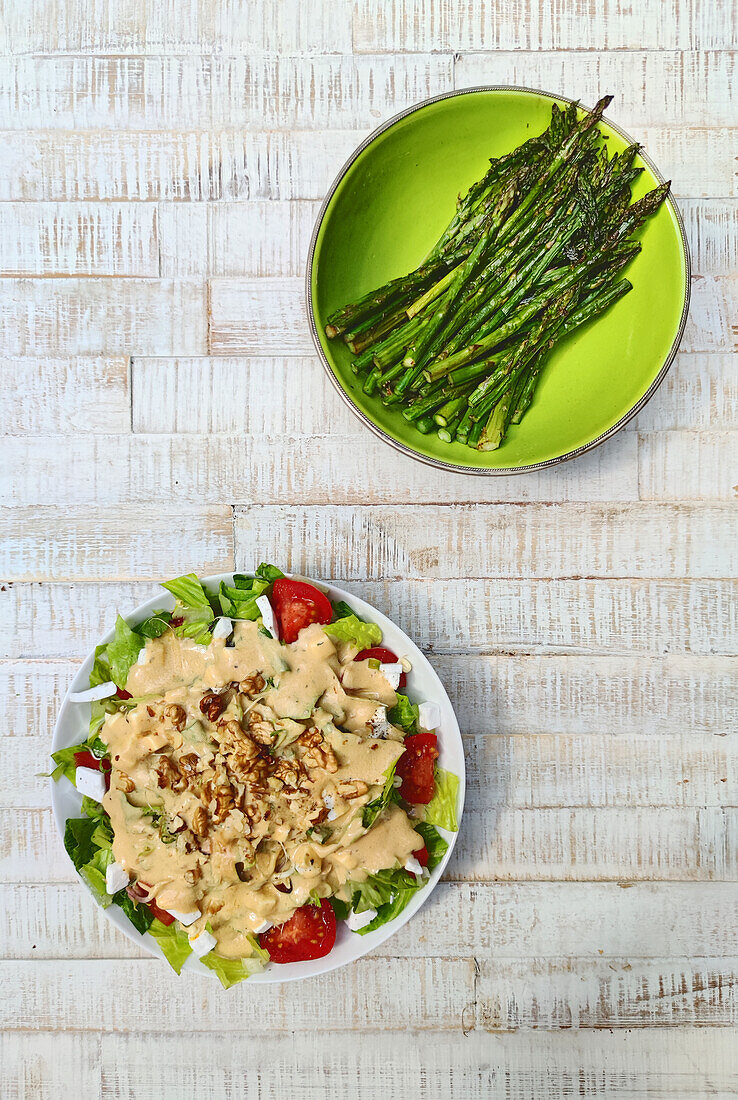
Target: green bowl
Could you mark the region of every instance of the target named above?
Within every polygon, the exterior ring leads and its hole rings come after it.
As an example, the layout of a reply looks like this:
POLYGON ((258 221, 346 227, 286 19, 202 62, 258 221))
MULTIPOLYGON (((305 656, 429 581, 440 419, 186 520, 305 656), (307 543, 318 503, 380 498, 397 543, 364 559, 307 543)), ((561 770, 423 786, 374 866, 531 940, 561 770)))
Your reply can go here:
MULTIPOLYGON (((437 467, 470 473, 503 474, 538 469, 576 456, 610 437, 641 409, 658 387, 674 357, 685 325, 689 302, 690 258, 681 216, 671 196, 640 233, 643 250, 626 271, 634 289, 602 316, 571 335, 549 358, 528 412, 496 452, 479 452, 459 443, 445 444, 433 433, 424 436, 405 421, 396 407, 385 408, 377 397, 367 397, 350 369, 351 353, 341 340, 328 341, 323 328, 331 311, 418 265, 451 219, 457 197, 485 172, 490 157, 498 157, 548 127, 553 100, 563 107, 570 100, 544 92, 511 87, 481 87, 455 92, 424 101, 390 120, 368 137, 343 167, 325 199, 313 232, 307 270, 308 313, 315 345, 335 386, 365 425, 400 451, 437 467)), ((645 154, 636 162, 645 169, 634 188, 635 199, 664 180, 645 154)), ((611 152, 623 149, 634 140, 608 120, 601 123, 611 152)))

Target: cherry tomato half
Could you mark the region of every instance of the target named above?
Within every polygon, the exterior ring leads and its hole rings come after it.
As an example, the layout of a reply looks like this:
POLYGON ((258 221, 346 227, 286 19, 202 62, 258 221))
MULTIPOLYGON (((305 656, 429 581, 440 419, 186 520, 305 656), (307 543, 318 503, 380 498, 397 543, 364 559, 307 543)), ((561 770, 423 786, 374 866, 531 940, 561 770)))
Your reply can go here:
POLYGON ((422 867, 427 867, 429 860, 429 854, 425 845, 422 846, 422 847, 412 853, 413 857, 419 862, 422 867))
POLYGON ((402 783, 399 789, 401 797, 411 804, 429 804, 435 792, 434 765, 438 755, 436 734, 424 732, 407 737, 404 742, 405 751, 399 758, 395 773, 401 777, 402 783))
POLYGON ((132 694, 122 688, 118 688, 116 695, 119 698, 124 700, 132 698, 132 694))
POLYGON ((312 623, 328 624, 333 616, 333 609, 327 596, 309 583, 284 578, 279 578, 274 582, 270 601, 278 621, 282 641, 289 643, 296 641, 300 631, 312 623))
POLYGON ((334 946, 336 935, 336 919, 330 903, 324 898, 319 907, 307 904, 296 910, 290 919, 282 925, 276 926, 259 935, 260 946, 268 951, 272 962, 280 964, 318 959, 328 955, 334 946))
MULTIPOLYGON (((398 660, 397 656, 389 649, 385 647, 374 647, 360 651, 354 660, 359 661, 374 659, 386 664, 396 663, 398 660)), ((407 676, 403 670, 399 679, 398 690, 404 689, 407 682, 407 676)))
POLYGON ((147 900, 151 888, 146 884, 139 881, 130 884, 126 889, 129 897, 137 904, 142 904, 150 910, 153 916, 163 924, 167 926, 171 925, 176 918, 158 906, 155 901, 151 901, 147 900))
POLYGON ((110 761, 106 758, 96 758, 93 753, 87 750, 82 750, 74 753, 75 766, 108 773, 111 769, 110 761))

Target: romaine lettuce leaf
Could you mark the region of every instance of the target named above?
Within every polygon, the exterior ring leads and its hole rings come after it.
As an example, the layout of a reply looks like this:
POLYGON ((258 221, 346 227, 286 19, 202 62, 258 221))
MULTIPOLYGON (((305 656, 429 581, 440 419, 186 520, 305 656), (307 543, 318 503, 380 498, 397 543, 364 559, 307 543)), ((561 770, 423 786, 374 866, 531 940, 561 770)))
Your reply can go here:
POLYGON ((97 823, 93 818, 72 818, 65 821, 64 846, 74 865, 78 871, 91 860, 97 849, 92 839, 97 823))
POLYGON ((415 876, 401 868, 393 868, 379 871, 371 875, 363 882, 349 884, 352 891, 352 908, 357 914, 370 909, 380 910, 384 905, 388 904, 398 891, 417 889, 418 883, 415 876))
POLYGON ((332 606, 335 620, 343 619, 354 615, 352 608, 344 601, 332 601, 332 606))
POLYGON ((337 921, 345 921, 348 917, 351 911, 351 905, 347 902, 340 899, 334 896, 333 896, 328 899, 337 921))
POLYGON ((388 711, 387 718, 391 724, 403 730, 407 733, 413 733, 417 731, 417 724, 419 709, 417 704, 411 703, 408 697, 398 692, 395 706, 388 711))
POLYGON ((109 682, 112 678, 110 666, 107 655, 108 645, 98 645, 95 649, 94 659, 89 678, 89 686, 93 687, 103 683, 109 682))
POLYGON ((75 784, 76 768, 74 757, 76 753, 82 750, 83 746, 75 745, 58 750, 51 754, 51 758, 55 765, 54 769, 49 773, 42 773, 49 775, 54 781, 58 781, 63 775, 75 784))
POLYGON ((196 574, 192 573, 162 583, 162 587, 171 592, 183 607, 196 608, 206 608, 210 611, 210 602, 207 594, 196 574))
POLYGON ((148 907, 142 904, 139 905, 133 902, 124 888, 113 896, 113 902, 120 907, 136 929, 138 931, 143 934, 148 930, 154 919, 153 915, 148 907))
POLYGON ((130 627, 119 613, 116 619, 114 640, 107 645, 107 657, 113 682, 120 688, 124 689, 130 669, 137 659, 140 651, 144 644, 144 639, 130 627))
POLYGON ((435 793, 432 800, 426 808, 424 819, 426 823, 438 826, 453 832, 458 831, 457 812, 457 804, 459 785, 459 778, 454 774, 436 765, 435 772, 435 793))
POLYGON ((165 610, 157 610, 152 613, 152 615, 135 626, 135 631, 146 639, 158 638, 164 634, 169 627, 170 621, 172 617, 172 613, 165 610))
MULTIPOLYGON (((269 960, 269 953, 261 947, 256 937, 252 933, 247 933, 247 937, 254 951, 254 955, 250 957, 237 959, 226 958, 218 954, 213 950, 201 960, 207 967, 215 972, 224 988, 228 988, 264 969, 269 960)), ((212 931, 208 924, 207 931, 212 931)))
POLYGON ((323 627, 324 631, 330 636, 340 641, 349 643, 356 646, 360 650, 374 647, 382 641, 382 630, 376 623, 365 623, 352 613, 323 627))
POLYGON ((401 913, 417 891, 425 885, 425 880, 415 876, 401 868, 378 871, 364 882, 353 885, 352 908, 357 914, 370 909, 377 909, 377 914, 369 924, 358 930, 358 934, 364 935, 380 927, 401 913))
POLYGON ((256 578, 248 578, 242 575, 236 575, 234 579, 234 585, 230 586, 221 581, 218 596, 222 613, 233 619, 248 620, 254 621, 260 617, 261 613, 256 603, 256 599, 267 591, 269 585, 268 581, 256 578), (240 586, 235 584, 239 580, 244 583, 240 586))
POLYGON ((440 863, 448 849, 448 844, 434 826, 425 821, 415 823, 415 830, 419 833, 422 838, 428 854, 428 867, 431 871, 440 863))
POLYGON ((391 801, 400 802, 399 794, 394 785, 394 780, 397 762, 396 760, 387 771, 384 788, 380 795, 365 805, 362 812, 362 823, 365 829, 370 828, 379 814, 391 801))
POLYGON ((273 583, 275 580, 284 578, 285 574, 276 566, 266 563, 261 563, 256 571, 256 577, 267 582, 269 584, 273 583))
POLYGON ((79 869, 81 875, 90 887, 101 906, 106 909, 111 903, 112 897, 107 893, 105 873, 106 869, 114 860, 111 848, 99 848, 90 860, 79 869))
POLYGON ((192 951, 187 934, 183 931, 176 928, 174 924, 167 926, 154 917, 148 929, 149 934, 153 936, 159 945, 165 957, 176 973, 180 974, 183 966, 192 951))

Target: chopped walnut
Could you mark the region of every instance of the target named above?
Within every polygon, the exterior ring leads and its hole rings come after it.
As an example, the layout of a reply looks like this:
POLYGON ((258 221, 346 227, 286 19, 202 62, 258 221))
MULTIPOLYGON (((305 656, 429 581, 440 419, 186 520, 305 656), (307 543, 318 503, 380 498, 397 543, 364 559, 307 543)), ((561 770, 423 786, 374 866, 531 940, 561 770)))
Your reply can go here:
POLYGON ((215 798, 216 806, 214 814, 214 819, 217 824, 222 823, 236 804, 234 794, 230 784, 217 789, 215 793, 215 798))
POLYGON ((190 780, 196 775, 199 759, 195 753, 188 753, 181 757, 179 761, 179 767, 183 776, 190 780))
POLYGON ((204 807, 200 806, 194 812, 191 829, 196 836, 203 837, 207 834, 208 828, 208 814, 204 807))
POLYGON ((135 788, 135 783, 125 772, 119 771, 116 780, 116 785, 117 789, 122 791, 125 793, 131 793, 135 788))
POLYGON ((362 796, 368 792, 368 788, 367 784, 359 780, 352 780, 354 781, 343 782, 338 785, 338 792, 344 799, 351 800, 362 796))
POLYGON ((186 723, 186 712, 184 708, 177 704, 166 704, 163 709, 163 717, 178 733, 183 730, 186 723))
POLYGON ((226 705, 226 699, 220 694, 213 691, 208 691, 202 698, 199 705, 201 711, 211 722, 215 722, 220 716, 226 705))
POLYGON ((295 790, 300 787, 304 778, 304 773, 299 762, 283 759, 279 761, 273 773, 273 777, 281 782, 286 788, 295 790))
POLYGON ((297 738, 297 744, 302 750, 302 763, 310 768, 321 769, 334 774, 338 769, 337 759, 331 746, 327 744, 319 730, 314 728, 306 731, 297 738))
POLYGON ((274 740, 275 729, 273 724, 262 715, 253 710, 249 714, 247 720, 248 731, 255 741, 263 745, 271 746, 274 740))
POLYGON ((194 885, 197 880, 201 877, 202 872, 200 867, 196 865, 195 867, 185 872, 184 877, 185 881, 190 885, 194 885))
POLYGON ((242 680, 238 685, 239 691, 252 699, 262 693, 266 686, 266 681, 261 673, 257 672, 242 680))
POLYGON ((181 775, 176 765, 169 756, 163 755, 159 761, 155 769, 157 776, 158 788, 169 788, 177 791, 183 789, 185 782, 181 775))

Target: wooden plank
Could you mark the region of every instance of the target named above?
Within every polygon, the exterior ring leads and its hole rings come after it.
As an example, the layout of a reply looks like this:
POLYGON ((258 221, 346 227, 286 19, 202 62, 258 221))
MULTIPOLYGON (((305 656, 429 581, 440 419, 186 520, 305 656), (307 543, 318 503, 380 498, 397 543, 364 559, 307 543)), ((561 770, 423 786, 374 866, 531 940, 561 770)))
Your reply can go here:
MULTIPOLYGON (((251 434, 208 435, 54 436, 19 437, 0 469, 0 500, 9 505, 27 506, 47 503, 51 485, 57 503, 78 506, 87 501, 100 505, 161 501, 198 504, 213 497, 233 503, 420 503, 438 501, 439 472, 393 451, 365 430, 360 446, 346 444, 345 438, 335 432, 321 437, 283 435, 274 439, 264 438, 258 430, 251 434), (56 447, 64 446, 64 479, 60 478, 56 447)), ((527 475, 489 478, 459 475, 444 479, 443 492, 446 502, 552 500, 637 500, 637 439, 635 433, 623 434, 574 462, 527 475)))
MULTIPOLYGON (((209 352, 216 355, 310 355, 312 346, 309 329, 298 321, 302 316, 304 289, 300 279, 271 278, 267 279, 214 279, 210 280, 210 311, 209 352)), ((722 352, 733 346, 732 326, 733 304, 736 299, 738 279, 726 277, 695 277, 692 283, 692 297, 689 317, 681 345, 683 351, 722 352)))
POLYGON ((646 406, 628 426, 628 430, 645 431, 738 429, 738 355, 729 353, 692 355, 680 353, 656 393, 646 406))
POLYGON ((359 508, 325 505, 316 516, 315 508, 286 506, 253 506, 235 511, 236 560, 248 564, 260 556, 284 563, 284 568, 307 575, 352 579, 453 578, 463 574, 468 577, 728 577, 738 569, 738 547, 731 536, 735 529, 735 511, 733 505, 576 504, 542 505, 530 504, 409 505, 359 508))
MULTIPOLYGON (((714 882, 738 878, 738 811, 733 808, 649 807, 511 808, 488 805, 482 811, 471 805, 465 812, 459 840, 445 877, 453 881, 627 881, 714 882)), ((75 872, 64 851, 49 810, 0 809, 0 881, 13 883, 74 882, 75 872)))
POLYGON ((109 433, 130 432, 131 420, 129 373, 129 360, 124 357, 112 358, 76 357, 65 359, 30 356, 24 357, 4 357, 0 366, 5 400, 13 415, 4 418, 0 431, 1 435, 96 432, 102 428, 109 433))
POLYGON ((42 5, 33 21, 16 4, 11 7, 5 18, 5 46, 14 54, 34 53, 153 54, 221 53, 225 54, 351 52, 351 9, 349 4, 337 4, 330 0, 314 0, 307 8, 255 0, 223 0, 216 8, 207 0, 119 0, 113 11, 99 1, 92 18, 88 6, 78 0, 57 0, 53 5, 42 5))
POLYGON ((131 277, 157 277, 159 273, 159 245, 156 207, 147 204, 1 203, 0 208, 0 276, 42 275, 67 276, 77 275, 131 277))
POLYGON ((690 246, 694 271, 701 274, 734 274, 738 266, 738 203, 730 200, 712 201, 701 199, 680 200, 680 208, 684 217, 690 246))
POLYGON ((477 988, 479 1028, 494 1031, 522 1028, 616 1028, 699 1025, 726 1026, 737 1022, 735 968, 737 960, 668 960, 640 963, 623 960, 594 960, 585 966, 578 962, 542 960, 539 965, 481 962, 477 988))
POLYGON ((485 657, 460 655, 430 657, 450 696, 463 732, 476 736, 492 730, 507 734, 586 734, 601 730, 613 736, 644 735, 661 738, 691 733, 726 736, 738 728, 738 704, 734 689, 738 663, 736 659, 686 656, 646 657, 626 654, 615 656, 598 653, 587 657, 550 655, 485 657))
POLYGON ((206 330, 206 289, 201 283, 184 281, 127 279, 117 283, 107 279, 2 279, 4 307, 0 319, 0 339, 7 355, 106 355, 201 353, 205 350, 206 330))
POLYGON ((738 491, 736 480, 736 464, 738 460, 738 432, 657 432, 644 434, 639 437, 639 473, 640 493, 641 499, 664 500, 715 499, 734 500, 738 491))
POLYGON ((661 42, 658 49, 606 50, 599 48, 587 53, 577 41, 568 52, 561 50, 561 12, 557 11, 555 51, 521 50, 516 42, 514 52, 499 50, 460 54, 455 61, 455 84, 457 88, 491 84, 506 84, 539 88, 577 98, 586 105, 592 105, 607 91, 616 96, 606 115, 638 139, 641 127, 684 125, 708 126, 734 125, 738 110, 735 94, 735 55, 730 51, 686 52, 666 49, 661 42))
MULTIPOLYGON (((367 130, 321 130, 318 139, 312 131, 246 131, 241 128, 214 131, 158 130, 136 132, 109 130, 50 131, 46 130, 0 131, 4 154, 0 172, 0 201, 237 201, 251 199, 298 199, 321 200, 344 162, 367 135, 367 130)), ((724 149, 736 146, 735 130, 725 128, 659 126, 639 129, 639 139, 667 178, 675 180, 675 193, 681 197, 738 197, 738 182, 724 149)))
POLYGON ((286 1094, 306 1100, 322 1100, 327 1079, 339 1093, 366 1100, 381 1096, 413 1096, 421 1100, 486 1100, 493 1096, 513 1100, 559 1096, 640 1098, 647 1097, 725 1095, 731 1091, 735 1080, 735 1036, 730 1030, 683 1028, 677 1030, 644 1029, 637 1031, 544 1031, 491 1034, 363 1030, 359 1056, 355 1044, 338 1042, 330 1035, 261 1036, 258 1044, 237 1036, 201 1036, 188 1032, 187 1043, 157 1035, 102 1037, 102 1078, 104 1100, 136 1100, 142 1092, 166 1100, 195 1100, 201 1094, 203 1066, 207 1066, 209 1087, 224 1100, 281 1100, 286 1094))
MULTIPOLYGON (((727 807, 738 806, 738 740, 686 732, 658 740, 635 734, 619 737, 597 733, 574 735, 518 734, 506 737, 491 724, 483 735, 468 737, 465 742, 467 775, 466 806, 480 811, 489 806, 515 808, 620 807, 727 807)), ((0 807, 38 810, 48 805, 48 783, 32 768, 47 768, 50 738, 45 730, 41 736, 7 737, 4 758, 6 785, 0 792, 0 807)))
POLYGON ((190 571, 194 561, 202 574, 223 572, 233 568, 233 533, 232 510, 228 505, 205 505, 199 508, 187 507, 168 512, 156 507, 125 507, 114 511, 92 508, 60 511, 52 506, 15 509, 5 513, 10 525, 10 535, 0 543, 0 574, 7 580, 60 580, 78 578, 108 580, 114 575, 121 579, 143 580, 149 577, 153 580, 190 571))
MULTIPOLYGON (((678 737, 708 735, 725 737, 738 727, 738 701, 734 690, 738 661, 730 657, 667 656, 645 658, 641 655, 521 656, 435 655, 431 660, 451 698, 463 733, 471 737, 493 733, 585 736, 599 730, 611 736, 678 737)), ((76 671, 76 662, 57 660, 0 661, 0 693, 3 727, 9 736, 22 737, 51 730, 62 698, 76 671)))
MULTIPOLYGON (((114 1034, 140 1028, 142 1020, 157 1018, 157 1033, 168 1034, 191 1031, 194 1020, 200 1032, 223 1032, 223 990, 211 975, 183 972, 177 982, 175 995, 166 1000, 166 1011, 162 1011, 162 982, 171 990, 174 977, 163 960, 112 961, 106 968, 103 982, 96 962, 39 962, 30 971, 26 963, 0 963, 0 971, 6 992, 0 1011, 0 1021, 9 1032, 55 1028, 63 1018, 69 1033, 93 1029, 114 1034)), ((240 1003, 258 1005, 260 1029, 280 1033, 301 1030, 348 1032, 366 1026, 366 1019, 381 1020, 383 1028, 404 1028, 410 1018, 418 1031, 459 1029, 463 1011, 473 1003, 474 965, 471 959, 396 961, 392 967, 378 967, 368 958, 346 968, 312 979, 297 998, 288 985, 274 986, 266 997, 256 986, 245 984, 236 992, 240 1003)), ((229 1032, 253 1035, 254 1022, 251 1010, 229 1020, 229 1032)))
POLYGON ((94 1100, 101 1095, 100 1069, 101 1045, 100 1037, 95 1035, 66 1035, 57 1033, 20 1035, 0 1034, 0 1062, 3 1067, 3 1100, 52 1100, 66 1093, 73 1080, 75 1094, 85 1100, 94 1100))
POLYGON ((8 129, 109 129, 124 130, 238 128, 263 129, 325 129, 369 127, 420 100, 453 88, 453 60, 451 55, 359 56, 333 55, 260 57, 249 52, 252 56, 242 57, 197 54, 180 56, 19 56, 0 59, 0 113, 8 129))
POLYGON ((652 0, 631 7, 606 0, 598 7, 596 18, 587 0, 576 0, 553 8, 541 0, 527 5, 523 16, 518 8, 495 4, 486 5, 467 0, 459 5, 446 0, 440 3, 423 0, 356 0, 354 11, 354 50, 359 51, 421 51, 430 49, 539 50, 567 49, 580 50, 670 49, 688 47, 690 40, 688 9, 672 0, 665 4, 652 0))
MULTIPOLYGON (((635 958, 732 956, 738 951, 738 938, 734 918, 738 889, 735 883, 637 883, 626 888, 616 883, 442 883, 412 921, 372 953, 375 958, 437 958, 463 956, 492 959, 579 958, 635 958)), ((147 953, 122 934, 76 883, 4 885, 5 905, 0 913, 0 925, 7 959, 99 959, 148 958, 147 953)))
MULTIPOLYGON (((347 588, 385 612, 425 651, 458 655, 461 643, 466 653, 615 654, 732 656, 738 652, 735 615, 735 581, 567 580, 492 580, 457 580, 350 583, 347 588)), ((103 584, 9 584, 0 589, 0 658, 81 656, 110 628, 115 607, 125 614, 158 591, 152 583, 115 583, 103 584)))

